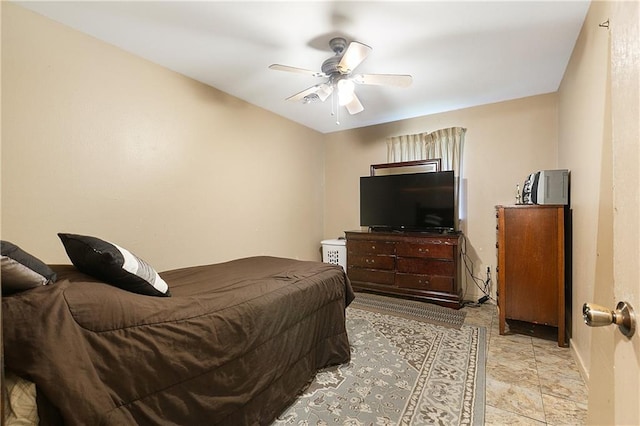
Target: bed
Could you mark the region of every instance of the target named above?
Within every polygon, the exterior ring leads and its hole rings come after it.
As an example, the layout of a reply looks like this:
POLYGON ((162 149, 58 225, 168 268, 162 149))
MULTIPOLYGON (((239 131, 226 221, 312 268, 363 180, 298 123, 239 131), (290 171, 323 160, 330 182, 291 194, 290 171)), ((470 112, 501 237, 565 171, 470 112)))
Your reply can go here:
POLYGON ((36 384, 38 394, 38 411, 42 424, 93 425, 155 425, 170 424, 193 425, 241 425, 270 424, 297 396, 320 368, 350 361, 350 349, 345 324, 345 308, 355 297, 346 275, 340 266, 324 263, 260 256, 222 263, 173 270, 158 274, 170 287, 171 297, 153 297, 124 290, 80 271, 72 265, 50 265, 57 277, 55 284, 43 285, 2 298, 5 369, 36 384))

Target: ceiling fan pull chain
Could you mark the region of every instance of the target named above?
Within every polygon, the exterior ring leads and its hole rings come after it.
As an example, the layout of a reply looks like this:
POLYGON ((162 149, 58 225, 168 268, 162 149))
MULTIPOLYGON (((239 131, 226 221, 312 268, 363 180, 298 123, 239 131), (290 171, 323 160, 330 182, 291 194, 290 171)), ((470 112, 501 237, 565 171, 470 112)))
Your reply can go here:
POLYGON ((335 106, 334 98, 334 94, 335 90, 332 90, 330 97, 331 96, 330 102, 331 106, 331 116, 334 116, 335 114, 335 110, 334 106, 335 106))
POLYGON ((334 99, 335 101, 334 95, 335 91, 334 89, 331 93, 331 115, 334 116, 335 114, 335 107, 334 109, 335 104, 334 99))

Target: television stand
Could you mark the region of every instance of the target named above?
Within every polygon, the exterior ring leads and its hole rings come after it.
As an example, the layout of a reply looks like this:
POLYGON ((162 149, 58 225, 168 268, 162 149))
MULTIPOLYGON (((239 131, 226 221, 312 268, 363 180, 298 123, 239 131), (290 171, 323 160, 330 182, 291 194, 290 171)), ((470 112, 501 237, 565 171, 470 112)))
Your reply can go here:
POLYGON ((346 231, 347 260, 347 273, 354 289, 370 291, 383 294, 401 296, 433 303, 457 309, 462 306, 462 294, 460 282, 460 266, 459 257, 462 233, 435 233, 380 231, 346 231))

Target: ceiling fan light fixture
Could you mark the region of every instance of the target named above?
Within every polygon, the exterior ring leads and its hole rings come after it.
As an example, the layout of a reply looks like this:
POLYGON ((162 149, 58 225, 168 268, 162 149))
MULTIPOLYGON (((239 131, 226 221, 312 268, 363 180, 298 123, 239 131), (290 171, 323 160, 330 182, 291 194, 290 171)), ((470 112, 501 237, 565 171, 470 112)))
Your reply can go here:
POLYGON ((320 97, 316 94, 315 93, 307 95, 302 99, 302 103, 305 104, 309 104, 318 100, 319 98, 320 97))
POLYGON ((355 85, 351 80, 347 79, 340 79, 337 84, 339 104, 342 106, 349 104, 353 99, 354 95, 355 85))
POLYGON ((333 87, 325 83, 321 84, 317 92, 316 93, 320 100, 323 102, 328 98, 333 91, 333 87))

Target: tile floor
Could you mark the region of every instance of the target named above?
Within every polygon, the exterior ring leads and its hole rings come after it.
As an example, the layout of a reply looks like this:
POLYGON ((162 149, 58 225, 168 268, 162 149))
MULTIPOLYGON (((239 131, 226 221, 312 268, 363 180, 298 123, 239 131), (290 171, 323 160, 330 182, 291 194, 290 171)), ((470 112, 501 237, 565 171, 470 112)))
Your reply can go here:
POLYGON ((499 335, 497 309, 495 305, 487 303, 477 307, 464 307, 466 314, 465 324, 483 326, 487 329, 487 343, 485 425, 584 425, 586 421, 587 399, 587 390, 569 348, 558 347, 554 336, 549 339, 539 338, 521 334, 499 335))

